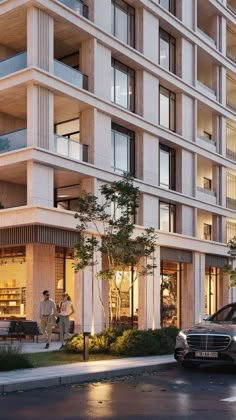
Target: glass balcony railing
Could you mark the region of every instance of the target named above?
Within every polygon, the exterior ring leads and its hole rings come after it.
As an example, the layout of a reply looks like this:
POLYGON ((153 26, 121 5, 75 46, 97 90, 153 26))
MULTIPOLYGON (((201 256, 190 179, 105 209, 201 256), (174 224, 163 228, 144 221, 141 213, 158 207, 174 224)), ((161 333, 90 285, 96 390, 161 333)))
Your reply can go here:
POLYGON ((11 132, 0 135, 0 153, 3 153, 23 148, 27 146, 27 129, 23 129, 11 132))
POLYGON ((227 3, 227 7, 230 11, 236 15, 236 8, 234 8, 228 1, 227 3))
POLYGON ((54 75, 78 87, 88 90, 88 77, 77 70, 76 70, 69 66, 57 60, 54 60, 54 75))
POLYGON ((227 158, 232 160, 235 161, 236 161, 236 151, 232 150, 228 148, 226 148, 226 156, 227 158))
POLYGON ((27 53, 25 50, 25 52, 17 54, 17 55, 10 57, 0 61, 0 77, 3 77, 7 75, 23 69, 27 67, 27 53))
POLYGON ((79 161, 88 162, 88 146, 83 144, 64 137, 56 134, 54 136, 54 151, 59 154, 79 161))
POLYGON ((214 39, 212 38, 205 32, 198 27, 197 30, 197 31, 200 35, 204 37, 204 39, 211 43, 212 45, 216 46, 216 43, 214 39))
POLYGON ((78 13, 85 17, 86 18, 88 18, 88 6, 85 5, 82 0, 59 0, 59 2, 68 7, 77 13, 78 13))
POLYGON ((226 106, 230 108, 232 111, 236 112, 236 105, 235 101, 231 101, 230 99, 226 99, 226 106))

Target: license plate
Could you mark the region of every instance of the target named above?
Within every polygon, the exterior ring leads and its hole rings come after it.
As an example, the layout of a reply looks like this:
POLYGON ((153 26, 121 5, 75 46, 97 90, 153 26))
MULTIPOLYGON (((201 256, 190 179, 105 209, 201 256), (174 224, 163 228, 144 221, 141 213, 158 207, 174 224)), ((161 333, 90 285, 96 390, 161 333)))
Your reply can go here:
POLYGON ((195 356, 198 357, 203 357, 214 358, 218 358, 218 352, 206 351, 197 351, 196 353, 195 351, 195 356))

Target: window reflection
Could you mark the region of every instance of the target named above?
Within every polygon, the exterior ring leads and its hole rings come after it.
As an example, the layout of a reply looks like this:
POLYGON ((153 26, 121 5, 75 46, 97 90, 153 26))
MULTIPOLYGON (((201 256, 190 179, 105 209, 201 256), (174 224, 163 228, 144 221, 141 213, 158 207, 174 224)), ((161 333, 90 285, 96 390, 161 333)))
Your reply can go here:
POLYGON ((159 121, 160 125, 173 131, 175 131, 176 109, 176 97, 174 93, 168 90, 161 86, 160 85, 159 100, 159 121))
POLYGON ((113 123, 112 125, 112 166, 116 172, 126 172, 134 174, 134 132, 133 132, 113 123))
POLYGON ((133 47, 134 47, 134 38, 135 40, 134 31, 134 18, 135 12, 134 8, 128 5, 125 1, 121 0, 112 0, 111 11, 111 18, 112 34, 122 41, 133 47))
POLYGON ((175 15, 176 13, 176 0, 159 0, 159 4, 171 13, 175 15))
POLYGON ((161 66, 165 68, 165 69, 174 73, 175 73, 175 39, 170 35, 166 32, 161 29, 160 30, 160 57, 159 61, 161 66))
POLYGON ((161 261, 161 276, 160 280, 161 286, 161 325, 164 327, 171 326, 175 326, 180 327, 180 297, 181 275, 181 264, 173 262, 165 261, 161 261))
POLYGON ((175 232, 176 228, 175 229, 176 213, 175 205, 170 204, 168 203, 160 202, 159 205, 159 228, 161 231, 170 232, 175 232))
POLYGON ((205 276, 205 313, 208 314, 212 314, 217 311, 217 295, 218 291, 219 273, 220 269, 216 267, 206 267, 205 276))
POLYGON ((160 144, 159 161, 159 183, 161 187, 169 189, 175 189, 175 150, 168 147, 162 144, 160 144))
POLYGON ((133 112, 134 112, 134 71, 125 65, 114 59, 112 59, 111 82, 111 101, 133 112))

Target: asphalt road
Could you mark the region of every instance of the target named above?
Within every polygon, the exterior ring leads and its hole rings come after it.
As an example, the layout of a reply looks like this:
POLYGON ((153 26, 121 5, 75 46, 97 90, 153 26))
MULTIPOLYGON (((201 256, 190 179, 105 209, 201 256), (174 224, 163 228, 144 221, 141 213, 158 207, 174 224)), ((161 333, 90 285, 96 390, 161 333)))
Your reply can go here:
POLYGON ((72 385, 63 387, 43 389, 4 395, 0 395, 0 420, 17 419, 15 420, 38 419, 42 420, 99 419, 166 419, 221 420, 236 419, 236 367, 206 367, 193 370, 185 370, 176 366, 172 366, 153 373, 136 376, 129 375, 125 377, 95 383, 72 385))

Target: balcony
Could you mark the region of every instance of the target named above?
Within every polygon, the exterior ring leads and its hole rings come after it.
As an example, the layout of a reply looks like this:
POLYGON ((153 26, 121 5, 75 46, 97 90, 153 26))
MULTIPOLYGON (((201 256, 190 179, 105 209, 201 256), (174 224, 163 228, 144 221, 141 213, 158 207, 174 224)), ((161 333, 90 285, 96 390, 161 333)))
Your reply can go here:
POLYGON ((226 206, 227 208, 232 210, 236 210, 236 199, 230 197, 226 197, 226 206))
POLYGON ((202 39, 208 42, 213 46, 216 47, 216 43, 214 39, 212 38, 205 32, 199 28, 197 28, 197 32, 198 32, 202 39))
POLYGON ((236 7, 232 7, 234 6, 230 3, 233 3, 228 0, 227 3, 227 7, 235 16, 236 14, 236 7))
POLYGON ((216 150, 216 144, 215 140, 205 136, 198 133, 197 136, 197 142, 198 144, 204 146, 202 147, 206 147, 211 150, 214 151, 216 150))
POLYGON ((69 66, 59 61, 54 59, 54 75, 80 88, 82 88, 88 90, 88 77, 77 70, 76 70, 69 66))
POLYGON ((214 205, 216 204, 216 192, 208 190, 208 189, 197 186, 197 199, 198 199, 206 203, 208 203, 214 205))
POLYGON ((27 52, 25 51, 23 52, 18 54, 0 61, 0 77, 3 77, 7 75, 18 71, 23 69, 27 67, 27 52))
POLYGON ((74 11, 79 14, 88 19, 88 6, 87 6, 82 2, 84 1, 78 0, 57 0, 61 3, 74 11))
POLYGON ((0 153, 5 153, 10 151, 19 149, 23 148, 27 146, 27 129, 23 129, 11 132, 10 132, 0 135, 0 153))
POLYGON ((234 151, 230 149, 227 148, 226 151, 226 157, 231 160, 236 161, 236 151, 234 151))
POLYGON ((79 161, 88 162, 88 146, 84 144, 74 141, 65 137, 54 134, 54 149, 55 153, 57 153, 63 156, 74 159, 79 161))
POLYGON ((205 84, 201 82, 198 79, 197 81, 197 88, 202 92, 208 95, 209 96, 210 96, 214 99, 216 99, 216 92, 205 84))

